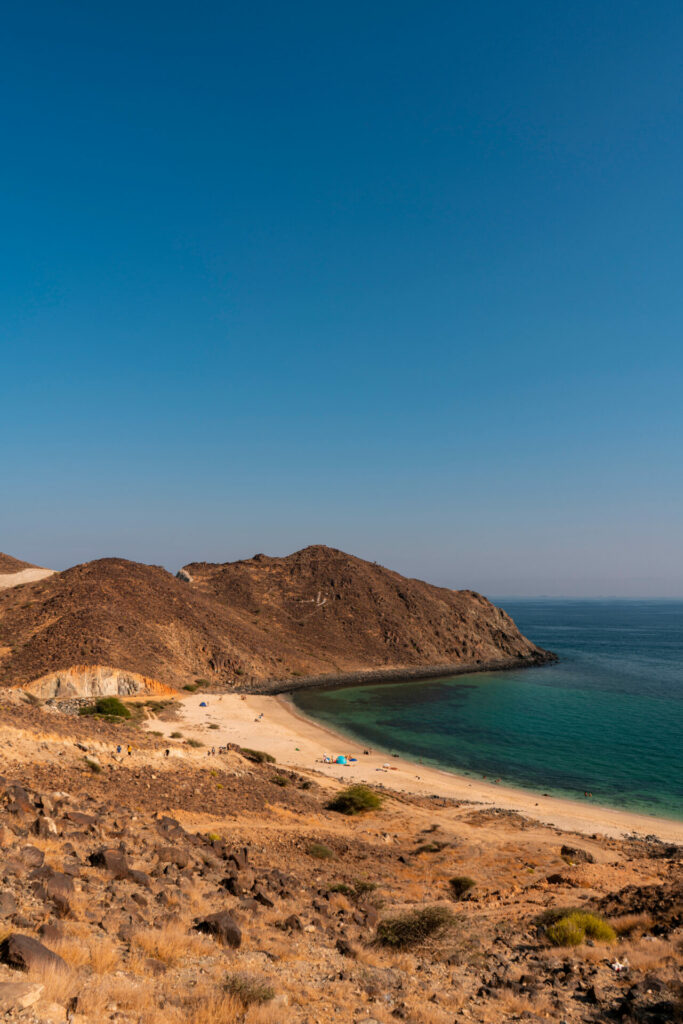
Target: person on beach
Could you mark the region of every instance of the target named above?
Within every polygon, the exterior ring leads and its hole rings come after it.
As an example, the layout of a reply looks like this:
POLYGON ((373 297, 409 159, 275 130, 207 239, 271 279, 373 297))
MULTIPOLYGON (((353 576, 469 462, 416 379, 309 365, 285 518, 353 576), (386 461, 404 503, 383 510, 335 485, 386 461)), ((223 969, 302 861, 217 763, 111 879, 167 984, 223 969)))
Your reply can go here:
POLYGON ((129 744, 127 747, 127 752, 128 756, 131 756, 132 754, 132 746, 129 744))

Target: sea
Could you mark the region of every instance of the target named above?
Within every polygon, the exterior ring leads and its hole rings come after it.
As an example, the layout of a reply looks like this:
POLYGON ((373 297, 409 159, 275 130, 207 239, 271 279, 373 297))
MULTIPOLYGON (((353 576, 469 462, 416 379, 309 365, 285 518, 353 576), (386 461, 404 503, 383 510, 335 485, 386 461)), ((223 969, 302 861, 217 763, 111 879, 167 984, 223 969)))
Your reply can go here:
POLYGON ((610 806, 683 820, 683 600, 605 600, 509 599, 496 601, 512 616, 522 632, 537 644, 558 654, 559 662, 536 668, 445 677, 421 682, 387 683, 298 691, 292 699, 302 713, 370 746, 462 774, 493 779, 534 791, 588 800, 610 806))

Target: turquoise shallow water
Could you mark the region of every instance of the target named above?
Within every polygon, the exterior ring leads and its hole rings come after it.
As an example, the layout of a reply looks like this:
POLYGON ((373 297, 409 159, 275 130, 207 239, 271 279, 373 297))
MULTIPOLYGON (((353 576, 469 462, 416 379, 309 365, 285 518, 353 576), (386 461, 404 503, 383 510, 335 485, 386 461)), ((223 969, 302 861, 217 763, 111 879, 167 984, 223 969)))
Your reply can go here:
POLYGON ((596 802, 683 820, 683 601, 649 601, 509 600, 500 602, 528 637, 561 656, 557 664, 521 671, 476 674, 415 683, 369 685, 298 692, 293 698, 299 710, 371 745, 460 772, 491 777, 531 789, 578 798, 588 789, 596 802))

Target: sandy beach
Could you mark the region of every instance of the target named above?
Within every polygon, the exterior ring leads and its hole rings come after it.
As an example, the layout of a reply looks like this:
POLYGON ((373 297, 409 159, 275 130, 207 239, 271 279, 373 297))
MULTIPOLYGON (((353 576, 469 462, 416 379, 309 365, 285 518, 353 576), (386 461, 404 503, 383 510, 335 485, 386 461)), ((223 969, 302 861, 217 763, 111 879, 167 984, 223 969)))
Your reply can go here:
MULTIPOLYGON (((303 770, 313 770, 338 781, 363 782, 401 792, 426 796, 434 795, 470 801, 484 806, 516 811, 525 816, 561 829, 590 835, 596 833, 618 838, 628 834, 655 835, 665 842, 683 843, 683 823, 581 801, 543 795, 429 767, 376 751, 365 754, 363 745, 302 716, 286 697, 195 694, 179 701, 178 718, 173 721, 154 720, 153 728, 169 736, 174 730, 216 748, 231 743, 268 752, 282 765, 303 770), (358 759, 345 766, 323 762, 323 756, 335 757, 341 754, 358 759)), ((204 750, 196 756, 207 757, 204 750)))

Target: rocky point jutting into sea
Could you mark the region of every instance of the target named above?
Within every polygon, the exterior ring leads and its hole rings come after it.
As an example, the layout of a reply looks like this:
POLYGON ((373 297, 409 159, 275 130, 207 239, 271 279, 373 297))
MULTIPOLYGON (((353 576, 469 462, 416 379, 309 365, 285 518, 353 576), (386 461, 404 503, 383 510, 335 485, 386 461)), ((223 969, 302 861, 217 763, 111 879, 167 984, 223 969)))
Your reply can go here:
POLYGON ((446 589, 404 577, 381 566, 324 546, 312 546, 281 559, 261 556, 226 564, 190 563, 176 576, 159 567, 113 558, 98 559, 0 592, 0 684, 25 686, 71 669, 71 688, 81 666, 84 679, 120 670, 125 693, 131 672, 175 689, 199 679, 248 691, 271 692, 329 680, 357 681, 374 677, 392 679, 541 664, 555 657, 525 638, 508 615, 475 591, 446 589))

